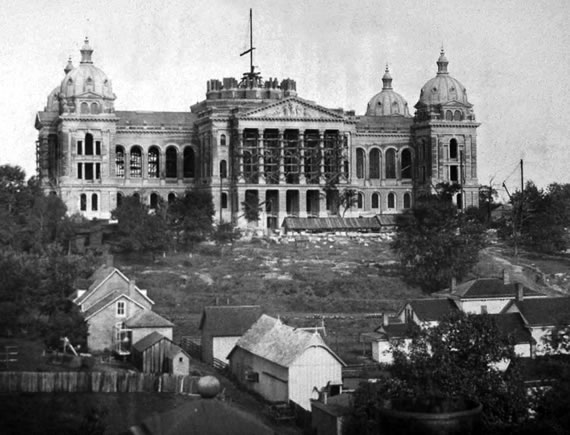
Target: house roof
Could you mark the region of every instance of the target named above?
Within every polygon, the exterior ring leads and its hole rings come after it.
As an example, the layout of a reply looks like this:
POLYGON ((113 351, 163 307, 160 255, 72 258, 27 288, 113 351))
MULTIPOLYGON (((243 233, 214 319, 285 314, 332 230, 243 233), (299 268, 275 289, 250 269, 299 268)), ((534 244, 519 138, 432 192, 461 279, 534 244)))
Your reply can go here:
POLYGON ((312 407, 318 408, 332 416, 341 417, 349 414, 352 410, 351 401, 353 395, 344 393, 335 396, 331 396, 327 398, 327 402, 326 404, 317 400, 312 400, 311 403, 312 407))
POLYGON ((564 372, 561 369, 561 365, 566 366, 570 363, 570 355, 558 354, 560 355, 555 355, 539 356, 534 358, 528 357, 517 358, 513 361, 508 370, 512 370, 513 368, 517 368, 522 378, 525 382, 535 382, 552 383, 564 376, 564 372))
MULTIPOLYGON (((438 292, 437 295, 442 296, 446 296, 457 297, 461 299, 478 299, 501 298, 514 298, 517 294, 516 283, 505 284, 503 279, 493 278, 480 278, 459 284, 451 293, 448 289, 442 292, 438 292)), ((526 287, 523 287, 524 297, 537 297, 543 295, 526 287)))
POLYGON ((434 298, 432 299, 417 299, 407 302, 399 313, 401 313, 405 306, 409 304, 420 321, 439 321, 450 314, 459 310, 455 302, 449 299, 434 298))
POLYGON ((386 339, 394 339, 405 338, 410 336, 411 329, 411 325, 408 323, 391 323, 387 325, 380 325, 375 331, 386 339))
POLYGON ((348 231, 371 230, 378 230, 382 227, 379 221, 376 217, 370 218, 345 218, 339 217, 317 218, 306 218, 286 217, 283 222, 282 226, 289 230, 299 231, 303 230, 316 231, 348 231))
MULTIPOLYGON (((130 282, 129 278, 124 275, 120 270, 112 266, 102 265, 86 280, 81 280, 80 285, 82 286, 86 286, 87 290, 84 294, 73 301, 80 306, 82 304, 95 293, 97 289, 115 273, 119 275, 126 283, 130 282)), ((135 290, 144 298, 152 304, 155 304, 150 298, 135 285, 135 290)))
POLYGON ((155 331, 136 342, 133 346, 134 349, 140 352, 142 352, 164 339, 170 341, 168 338, 158 332, 155 331))
POLYGON ((172 344, 170 348, 166 353, 166 358, 167 358, 171 359, 175 357, 180 353, 184 353, 190 360, 190 357, 188 353, 176 344, 172 344))
POLYGON ((489 315, 495 322, 500 333, 505 336, 509 336, 513 338, 516 344, 523 343, 529 343, 533 340, 531 332, 526 327, 523 319, 519 313, 504 313, 500 314, 491 314, 489 315))
POLYGON ((275 431, 261 422, 258 418, 221 400, 196 398, 164 413, 154 413, 143 421, 140 425, 130 428, 130 433, 150 435, 176 435, 199 434, 217 435, 236 434, 261 435, 275 435, 275 431))
POLYGON ((288 367, 310 347, 321 347, 325 349, 344 366, 344 363, 325 343, 322 338, 317 332, 313 333, 291 327, 284 324, 279 320, 263 314, 238 341, 228 356, 229 358, 236 348, 240 348, 283 367, 288 367))
POLYGON ((143 309, 145 307, 124 293, 124 292, 116 290, 108 294, 104 297, 99 300, 85 311, 85 319, 87 320, 108 306, 112 304, 120 299, 124 299, 129 300, 143 309))
POLYGON ((172 327, 175 325, 173 323, 154 312, 150 310, 141 310, 130 317, 124 322, 126 327, 130 328, 145 327, 172 327))
POLYGON ((513 307, 520 312, 529 326, 555 326, 563 323, 570 324, 570 297, 544 297, 546 298, 527 299, 520 301, 513 301, 506 306, 503 312, 512 311, 513 307))
POLYGON ((206 306, 203 310, 200 322, 199 329, 213 336, 241 336, 252 326, 262 313, 261 305, 249 305, 247 306, 206 306))

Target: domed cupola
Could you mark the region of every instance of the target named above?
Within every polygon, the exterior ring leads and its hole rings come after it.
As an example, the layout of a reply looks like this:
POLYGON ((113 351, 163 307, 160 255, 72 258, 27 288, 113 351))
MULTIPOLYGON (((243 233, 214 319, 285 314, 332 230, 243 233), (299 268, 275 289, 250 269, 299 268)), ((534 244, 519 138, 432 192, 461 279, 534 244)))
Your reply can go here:
POLYGON ((442 47, 439 59, 437 61, 438 71, 435 77, 431 79, 422 87, 419 100, 415 107, 418 110, 416 116, 422 118, 454 120, 463 120, 465 119, 474 120, 472 106, 468 101, 466 89, 459 81, 451 76, 448 71, 448 60, 442 47))
POLYGON ((382 79, 383 83, 383 89, 370 100, 367 107, 366 116, 396 116, 411 117, 409 110, 407 101, 399 94, 392 89, 392 78, 390 74, 388 66, 386 66, 385 74, 382 79))
POLYGON ((111 82, 103 71, 94 65, 92 59, 93 50, 90 45, 87 37, 81 51, 81 61, 78 67, 74 69, 70 60, 65 69, 66 75, 59 88, 60 113, 77 113, 86 115, 90 115, 104 113, 110 113, 114 111, 114 101, 116 97, 112 90, 111 82))

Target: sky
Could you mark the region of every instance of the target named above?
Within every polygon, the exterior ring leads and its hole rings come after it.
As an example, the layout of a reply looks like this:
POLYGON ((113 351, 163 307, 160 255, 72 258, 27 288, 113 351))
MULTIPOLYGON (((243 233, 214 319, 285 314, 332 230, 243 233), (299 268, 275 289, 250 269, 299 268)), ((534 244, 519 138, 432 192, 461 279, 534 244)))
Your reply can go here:
POLYGON ((3 135, 0 145, 0 164, 20 165, 29 176, 35 174, 35 114, 45 107, 48 94, 61 83, 69 55, 77 66, 85 35, 90 38, 94 63, 112 80, 116 110, 186 111, 193 104, 204 99, 208 78, 239 77, 249 68, 249 59, 238 55, 248 47, 249 9, 253 8, 254 63, 264 78, 295 78, 298 95, 325 107, 365 112, 367 103, 382 87, 381 78, 387 63, 390 67, 394 90, 404 96, 412 109, 419 97, 420 89, 437 71, 436 61, 443 45, 449 62, 449 73, 465 86, 478 121, 478 172, 480 184, 494 184, 500 190, 504 181, 511 192, 520 185, 519 161, 524 160, 524 176, 542 188, 553 182, 570 183, 570 112, 562 106, 570 97, 570 2, 566 0, 361 0, 357 1, 341 0, 72 0, 2 0, 0 11, 0 78, 3 84, 0 111, 3 135))

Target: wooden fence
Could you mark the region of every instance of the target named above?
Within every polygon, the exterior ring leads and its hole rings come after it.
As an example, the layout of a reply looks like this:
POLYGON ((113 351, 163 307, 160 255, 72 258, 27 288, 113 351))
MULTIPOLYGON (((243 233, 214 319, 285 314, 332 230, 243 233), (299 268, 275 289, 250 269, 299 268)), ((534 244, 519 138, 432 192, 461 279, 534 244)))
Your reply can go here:
POLYGON ((132 392, 149 392, 191 394, 197 394, 197 385, 199 377, 178 375, 117 372, 0 372, 0 393, 40 392, 42 393, 63 392, 127 393, 132 392))
POLYGON ((201 345, 197 343, 195 338, 187 336, 183 336, 180 342, 180 346, 192 357, 201 361, 202 357, 202 350, 201 345))

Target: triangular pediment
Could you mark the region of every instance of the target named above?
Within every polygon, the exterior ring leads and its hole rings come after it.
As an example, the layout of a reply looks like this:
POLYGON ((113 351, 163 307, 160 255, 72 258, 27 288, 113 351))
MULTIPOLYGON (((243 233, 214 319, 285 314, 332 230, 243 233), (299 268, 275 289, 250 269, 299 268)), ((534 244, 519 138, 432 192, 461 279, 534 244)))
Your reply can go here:
POLYGON ((243 114, 239 117, 242 119, 284 119, 305 120, 324 119, 338 121, 344 120, 344 116, 329 109, 316 105, 295 97, 292 97, 254 110, 243 114))
POLYGON ((103 96, 93 92, 89 91, 87 92, 83 92, 85 93, 75 95, 75 98, 88 99, 101 99, 104 97, 103 96))

